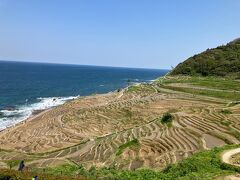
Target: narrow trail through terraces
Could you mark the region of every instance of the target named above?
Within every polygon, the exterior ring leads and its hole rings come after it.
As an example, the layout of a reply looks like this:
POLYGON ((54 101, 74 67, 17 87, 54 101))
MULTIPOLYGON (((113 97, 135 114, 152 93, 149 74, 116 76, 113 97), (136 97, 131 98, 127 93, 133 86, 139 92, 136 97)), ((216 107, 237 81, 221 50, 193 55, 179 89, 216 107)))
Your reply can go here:
POLYGON ((235 148, 237 149, 233 149, 225 151, 222 155, 222 157, 221 157, 223 162, 234 166, 240 167, 240 164, 236 164, 231 161, 231 158, 235 155, 240 153, 240 148, 235 148))
MULTIPOLYGON (((221 156, 222 161, 227 164, 229 164, 233 166, 240 167, 240 164, 237 164, 232 161, 233 157, 236 155, 240 154, 240 148, 234 148, 236 149, 231 149, 224 152, 223 153, 221 156)), ((234 174, 230 175, 223 177, 218 178, 217 180, 239 180, 240 178, 240 174, 234 174)))

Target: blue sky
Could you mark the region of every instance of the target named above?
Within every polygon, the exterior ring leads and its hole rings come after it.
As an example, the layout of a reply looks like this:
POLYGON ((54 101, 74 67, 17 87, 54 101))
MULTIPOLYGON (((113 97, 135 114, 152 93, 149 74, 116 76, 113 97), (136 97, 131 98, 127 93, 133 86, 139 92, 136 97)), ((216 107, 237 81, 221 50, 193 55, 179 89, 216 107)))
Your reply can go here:
POLYGON ((240 0, 37 0, 0 0, 0 59, 5 60, 61 63, 97 65, 130 67, 163 68, 168 69, 189 57, 206 49, 219 45, 224 44, 240 36, 240 0))

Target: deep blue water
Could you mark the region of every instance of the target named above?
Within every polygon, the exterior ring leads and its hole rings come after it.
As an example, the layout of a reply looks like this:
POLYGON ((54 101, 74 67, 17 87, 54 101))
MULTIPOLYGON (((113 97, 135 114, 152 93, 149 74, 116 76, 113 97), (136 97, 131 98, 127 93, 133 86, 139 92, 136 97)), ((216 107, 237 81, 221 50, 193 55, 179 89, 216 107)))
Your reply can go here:
MULTIPOLYGON (((5 125, 10 125, 6 122, 10 120, 14 121, 25 114, 19 114, 19 111, 30 107, 34 105, 36 111, 36 106, 49 107, 52 105, 46 106, 46 103, 51 103, 53 97, 60 97, 79 96, 89 95, 95 93, 103 93, 126 87, 128 83, 128 79, 134 82, 146 82, 157 78, 166 74, 167 70, 138 69, 128 68, 103 67, 93 66, 69 65, 34 63, 24 63, 0 61, 0 130, 1 128, 1 122, 5 121, 5 125)), ((65 99, 58 98, 60 102, 64 101, 65 99)))

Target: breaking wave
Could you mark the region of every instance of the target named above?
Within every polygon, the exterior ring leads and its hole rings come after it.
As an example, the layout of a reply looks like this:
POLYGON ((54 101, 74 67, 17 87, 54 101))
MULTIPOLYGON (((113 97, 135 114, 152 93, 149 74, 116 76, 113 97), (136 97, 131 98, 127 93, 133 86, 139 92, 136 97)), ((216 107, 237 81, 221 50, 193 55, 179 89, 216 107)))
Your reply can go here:
POLYGON ((53 97, 41 98, 37 98, 37 100, 38 102, 30 104, 22 105, 17 107, 13 109, 10 109, 0 110, 0 130, 2 130, 6 128, 14 125, 28 118, 36 111, 46 110, 47 109, 58 106, 63 104, 67 101, 75 99, 79 97, 80 96, 72 96, 68 97, 53 97))

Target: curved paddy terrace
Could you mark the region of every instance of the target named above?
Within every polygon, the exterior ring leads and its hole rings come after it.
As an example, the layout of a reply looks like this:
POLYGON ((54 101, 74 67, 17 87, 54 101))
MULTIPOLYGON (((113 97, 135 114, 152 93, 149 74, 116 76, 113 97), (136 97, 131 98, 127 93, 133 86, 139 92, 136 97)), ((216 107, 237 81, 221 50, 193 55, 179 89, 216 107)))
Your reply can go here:
MULTIPOLYGON (((141 168, 146 168, 163 169, 168 166, 188 157, 197 152, 228 144, 239 144, 240 138, 240 105, 227 98, 220 98, 215 96, 195 93, 185 92, 175 88, 176 84, 172 86, 167 81, 173 80, 164 78, 151 84, 144 84, 133 86, 118 92, 82 97, 41 113, 32 118, 5 130, 0 133, 0 161, 4 163, 21 159, 25 159, 29 167, 34 168, 56 167, 62 165, 69 164, 82 165, 87 168, 89 168, 94 165, 97 167, 115 167, 119 169, 126 169, 133 170, 141 168), (165 112, 170 112, 174 119, 170 125, 162 124, 161 118, 165 112)), ((184 84, 186 80, 182 77, 182 81, 177 83, 184 84)), ((199 85, 197 85, 194 90, 198 89, 199 85)), ((206 92, 210 90, 205 87, 206 92)), ((204 91, 201 86, 200 91, 204 91)))

